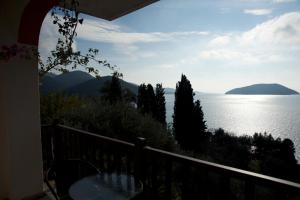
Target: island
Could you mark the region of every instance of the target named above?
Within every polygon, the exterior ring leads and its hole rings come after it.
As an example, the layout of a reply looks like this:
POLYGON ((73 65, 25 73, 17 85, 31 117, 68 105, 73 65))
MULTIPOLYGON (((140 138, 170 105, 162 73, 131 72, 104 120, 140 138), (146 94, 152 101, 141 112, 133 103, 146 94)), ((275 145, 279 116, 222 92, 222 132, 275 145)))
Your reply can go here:
POLYGON ((279 84, 275 84, 277 83, 273 84, 256 84, 244 87, 236 88, 226 92, 225 94, 229 94, 248 95, 298 95, 300 94, 296 91, 279 84))

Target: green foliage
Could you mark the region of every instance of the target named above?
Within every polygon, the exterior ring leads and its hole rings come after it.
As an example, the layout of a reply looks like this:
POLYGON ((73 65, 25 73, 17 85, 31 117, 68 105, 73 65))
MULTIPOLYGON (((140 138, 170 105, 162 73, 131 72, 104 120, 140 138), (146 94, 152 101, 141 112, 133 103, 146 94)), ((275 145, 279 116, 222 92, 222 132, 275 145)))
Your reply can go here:
MULTIPOLYGON (((247 170, 294 181, 300 181, 299 174, 297 177, 297 162, 294 155, 295 151, 293 142, 289 139, 280 140, 280 138, 274 139, 271 134, 263 133, 265 134, 256 133, 252 136, 237 136, 227 133, 222 129, 218 129, 211 133, 209 135, 208 145, 206 146, 205 159, 225 165, 247 170)), ((198 156, 203 159, 203 154, 198 156)))
POLYGON ((87 106, 82 109, 78 109, 76 113, 72 113, 72 115, 67 117, 69 125, 74 126, 81 129, 88 130, 102 135, 106 135, 110 137, 118 138, 126 141, 133 142, 135 141, 137 137, 142 137, 147 138, 147 143, 152 146, 157 147, 168 149, 172 147, 173 142, 171 137, 167 130, 159 123, 150 116, 141 114, 134 108, 130 105, 126 103, 122 102, 117 102, 116 104, 112 104, 98 99, 94 102, 90 102, 87 106))
POLYGON ((174 108, 173 120, 174 134, 176 139, 182 148, 188 150, 198 150, 203 149, 199 145, 206 141, 200 140, 204 138, 205 134, 206 127, 201 106, 199 100, 194 103, 194 93, 190 82, 185 75, 181 75, 181 81, 178 82, 176 86, 174 108))
POLYGON ((295 174, 294 172, 296 167, 297 161, 294 154, 295 152, 295 148, 293 143, 290 139, 286 139, 282 140, 280 138, 274 139, 271 134, 263 133, 265 134, 258 133, 254 133, 252 141, 252 145, 256 148, 253 155, 254 159, 259 160, 260 165, 261 173, 288 179, 295 179, 295 174))
POLYGON ((41 119, 41 123, 44 124, 51 124, 55 121, 59 121, 60 123, 64 122, 64 117, 68 114, 70 114, 80 107, 84 106, 83 102, 79 97, 75 96, 69 96, 65 94, 61 93, 52 93, 46 96, 41 96, 40 107, 41 119))
POLYGON ((251 144, 250 139, 244 136, 242 137, 238 137, 232 134, 227 133, 222 129, 218 129, 214 131, 214 133, 210 135, 209 143, 206 150, 207 150, 207 154, 212 158, 214 162, 222 163, 222 164, 231 166, 243 169, 247 169, 249 160, 250 158, 250 150, 251 144))
POLYGON ((149 115, 142 114, 128 103, 122 101, 112 104, 109 102, 100 98, 90 98, 80 99, 74 96, 68 96, 61 94, 51 94, 41 98, 41 111, 42 121, 45 123, 50 123, 54 120, 60 120, 60 122, 73 127, 116 138, 131 142, 135 142, 137 137, 143 137, 147 139, 147 143, 152 146, 169 150, 174 149, 174 143, 170 131, 165 128, 162 124, 158 122, 149 115))

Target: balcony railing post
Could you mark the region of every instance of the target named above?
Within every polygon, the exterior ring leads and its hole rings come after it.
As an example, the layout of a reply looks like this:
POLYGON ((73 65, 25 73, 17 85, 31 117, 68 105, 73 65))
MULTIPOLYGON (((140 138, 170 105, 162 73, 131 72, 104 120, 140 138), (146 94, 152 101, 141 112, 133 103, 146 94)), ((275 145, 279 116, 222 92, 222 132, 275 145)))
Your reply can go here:
POLYGON ((63 159, 63 147, 62 134, 57 121, 54 121, 53 125, 52 123, 53 131, 53 149, 54 157, 54 161, 58 161, 63 159))
POLYGON ((208 177, 208 171, 204 169, 201 168, 199 174, 200 172, 201 179, 200 177, 200 181, 201 191, 202 189, 201 194, 202 198, 200 199, 207 200, 208 198, 209 191, 207 191, 211 188, 207 185, 209 184, 208 177))
POLYGON ((134 172, 136 177, 138 181, 141 181, 144 185, 145 181, 145 161, 144 148, 146 145, 146 139, 141 137, 138 137, 135 143, 135 172, 134 172))
POLYGON ((171 200, 172 198, 172 161, 169 159, 167 159, 166 164, 166 177, 165 181, 166 189, 165 199, 167 200, 171 200))
POLYGON ((226 174, 224 174, 222 178, 221 176, 221 194, 223 199, 226 200, 230 200, 231 198, 231 194, 230 181, 230 177, 226 174))
POLYGON ((245 199, 248 200, 255 200, 255 186, 252 180, 246 180, 245 185, 245 199))

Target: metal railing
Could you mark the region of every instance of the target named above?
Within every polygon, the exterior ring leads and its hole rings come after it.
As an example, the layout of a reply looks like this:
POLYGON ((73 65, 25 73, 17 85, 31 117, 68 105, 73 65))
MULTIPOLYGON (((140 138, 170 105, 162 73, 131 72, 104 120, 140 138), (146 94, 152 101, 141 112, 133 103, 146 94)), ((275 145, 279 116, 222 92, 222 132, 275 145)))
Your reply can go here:
POLYGON ((235 168, 205 161, 190 157, 169 152, 157 149, 147 146, 144 140, 139 138, 135 144, 123 141, 61 125, 56 126, 42 126, 42 133, 44 170, 47 170, 53 160, 68 159, 78 159, 87 160, 95 165, 100 171, 104 171, 110 173, 124 173, 133 175, 143 182, 144 187, 145 199, 214 199, 269 200, 300 200, 300 184, 235 168))

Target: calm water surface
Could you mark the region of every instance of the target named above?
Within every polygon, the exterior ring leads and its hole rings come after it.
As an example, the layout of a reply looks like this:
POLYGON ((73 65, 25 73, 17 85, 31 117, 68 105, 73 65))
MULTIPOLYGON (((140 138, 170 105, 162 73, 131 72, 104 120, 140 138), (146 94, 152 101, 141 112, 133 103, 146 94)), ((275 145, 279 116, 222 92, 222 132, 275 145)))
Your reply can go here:
MULTIPOLYGON (((291 95, 287 96, 273 95, 234 95, 212 94, 202 94, 200 95, 195 95, 195 99, 200 99, 206 121, 208 128, 222 128, 237 135, 244 135, 242 134, 252 135, 256 132, 264 132, 271 133, 274 138, 280 137, 282 138, 289 138, 293 140, 296 150, 296 156, 299 163, 300 159, 300 95, 291 95)), ((167 94, 166 97, 167 121, 172 123, 172 119, 174 100, 174 94, 167 94)))

